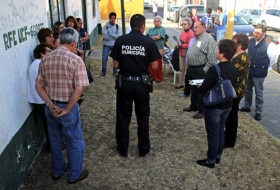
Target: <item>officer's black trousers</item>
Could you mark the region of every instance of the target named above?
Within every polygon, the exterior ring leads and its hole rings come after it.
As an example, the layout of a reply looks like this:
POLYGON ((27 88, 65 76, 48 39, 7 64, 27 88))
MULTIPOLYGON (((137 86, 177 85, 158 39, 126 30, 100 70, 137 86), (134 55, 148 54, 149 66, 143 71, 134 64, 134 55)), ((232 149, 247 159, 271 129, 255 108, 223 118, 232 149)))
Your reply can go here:
POLYGON ((150 108, 149 101, 150 97, 149 96, 148 85, 141 82, 135 81, 122 81, 122 88, 117 88, 117 107, 116 130, 116 137, 118 149, 121 154, 127 154, 129 142, 129 125, 131 120, 132 112, 132 106, 134 101, 138 127, 138 144, 139 154, 144 154, 150 151, 149 127, 149 122, 150 108))

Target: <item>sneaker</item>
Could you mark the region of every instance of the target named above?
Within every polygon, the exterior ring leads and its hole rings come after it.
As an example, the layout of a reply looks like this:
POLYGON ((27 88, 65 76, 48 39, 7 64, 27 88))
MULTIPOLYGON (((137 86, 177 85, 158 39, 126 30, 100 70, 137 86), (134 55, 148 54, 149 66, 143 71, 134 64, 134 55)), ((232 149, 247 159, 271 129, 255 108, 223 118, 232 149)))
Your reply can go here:
POLYGON ((74 184, 82 180, 83 180, 88 177, 89 173, 88 170, 85 169, 84 171, 83 169, 80 175, 76 180, 72 181, 69 181, 68 179, 68 184, 74 184))
POLYGON ((188 97, 190 96, 183 93, 178 96, 180 97, 188 97))
POLYGON ((102 74, 98 77, 100 78, 104 78, 105 76, 105 74, 102 74))

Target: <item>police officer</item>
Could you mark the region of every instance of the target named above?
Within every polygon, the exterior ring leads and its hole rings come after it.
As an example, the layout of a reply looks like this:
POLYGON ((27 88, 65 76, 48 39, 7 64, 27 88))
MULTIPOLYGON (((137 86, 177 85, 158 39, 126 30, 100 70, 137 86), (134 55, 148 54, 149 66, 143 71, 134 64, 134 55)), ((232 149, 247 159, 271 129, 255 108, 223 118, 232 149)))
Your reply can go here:
POLYGON ((113 58, 113 65, 114 69, 119 69, 119 74, 117 80, 117 107, 116 130, 117 149, 122 157, 127 157, 129 138, 129 126, 132 114, 132 106, 134 101, 138 127, 138 141, 139 157, 145 157, 150 151, 149 126, 150 105, 149 104, 149 75, 148 68, 149 63, 153 69, 157 69, 158 65, 157 61, 161 56, 153 40, 142 33, 145 31, 145 17, 140 14, 135 14, 130 18, 130 23, 132 30, 129 34, 121 36, 117 39, 109 56, 113 58))

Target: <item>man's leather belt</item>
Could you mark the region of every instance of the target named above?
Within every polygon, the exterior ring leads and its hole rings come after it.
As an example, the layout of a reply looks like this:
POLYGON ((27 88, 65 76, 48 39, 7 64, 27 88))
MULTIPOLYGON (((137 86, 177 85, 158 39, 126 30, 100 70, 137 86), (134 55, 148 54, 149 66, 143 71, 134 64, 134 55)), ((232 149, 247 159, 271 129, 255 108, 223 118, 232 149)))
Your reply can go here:
POLYGON ((140 76, 126 76, 128 77, 123 77, 123 79, 121 80, 128 81, 142 81, 142 77, 140 76))
POLYGON ((62 104, 68 104, 68 102, 64 102, 60 101, 52 100, 52 102, 62 104))

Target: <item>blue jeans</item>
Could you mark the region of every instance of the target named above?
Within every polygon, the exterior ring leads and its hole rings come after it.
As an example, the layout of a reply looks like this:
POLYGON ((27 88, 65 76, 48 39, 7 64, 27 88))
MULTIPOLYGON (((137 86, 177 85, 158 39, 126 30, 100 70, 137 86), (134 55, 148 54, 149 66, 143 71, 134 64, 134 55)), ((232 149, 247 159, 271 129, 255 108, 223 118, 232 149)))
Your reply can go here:
POLYGON ((204 117, 207 135, 208 147, 207 158, 207 162, 210 163, 214 164, 216 162, 216 158, 220 159, 222 154, 224 143, 224 128, 227 117, 231 109, 232 108, 222 109, 214 109, 206 107, 204 107, 204 117))
MULTIPOLYGON (((103 45, 102 58, 102 74, 105 75, 106 75, 107 66, 108 58, 110 51, 112 50, 113 46, 109 46, 103 45)), ((119 71, 118 70, 113 68, 113 74, 115 74, 119 71)))
POLYGON ((263 96, 263 87, 264 79, 266 78, 260 78, 248 77, 245 98, 244 108, 250 108, 252 104, 253 94, 253 86, 254 88, 256 97, 255 98, 256 107, 255 112, 260 114, 262 113, 263 103, 264 103, 263 96))
MULTIPOLYGON (((45 112, 47 119, 51 150, 52 158, 52 172, 54 177, 58 177, 62 175, 65 171, 66 167, 67 167, 68 177, 68 181, 73 181, 77 179, 80 175, 82 168, 84 153, 85 144, 83 139, 81 123, 80 118, 79 107, 76 103, 68 114, 61 117, 54 117, 50 111, 49 107, 45 106, 45 112), (66 138, 65 139, 67 151, 68 165, 66 166, 61 149, 62 137, 66 138)), ((66 104, 62 104, 56 103, 56 105, 62 108, 66 106, 66 104)))
POLYGON ((223 39, 224 39, 225 34, 225 30, 217 30, 216 41, 218 42, 223 39))

